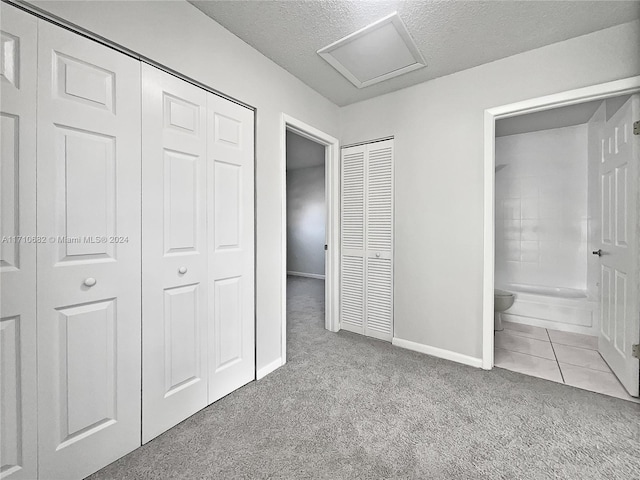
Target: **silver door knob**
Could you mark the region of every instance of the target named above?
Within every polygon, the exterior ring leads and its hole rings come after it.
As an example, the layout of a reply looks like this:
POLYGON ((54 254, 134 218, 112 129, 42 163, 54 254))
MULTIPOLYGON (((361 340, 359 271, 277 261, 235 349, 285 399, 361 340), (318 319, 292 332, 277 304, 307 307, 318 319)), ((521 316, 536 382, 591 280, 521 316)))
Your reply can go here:
POLYGON ((380 253, 376 253, 376 257, 380 257, 381 254, 380 253))
POLYGON ((90 287, 94 286, 97 282, 95 278, 91 277, 85 279, 84 284, 85 286, 90 287))
POLYGON ((187 272, 187 268, 188 267, 183 266, 179 267, 178 272, 181 274, 185 274, 187 272))
POLYGON ((598 249, 598 250, 592 252, 593 255, 602 256, 603 254, 603 253, 602 249, 598 249))

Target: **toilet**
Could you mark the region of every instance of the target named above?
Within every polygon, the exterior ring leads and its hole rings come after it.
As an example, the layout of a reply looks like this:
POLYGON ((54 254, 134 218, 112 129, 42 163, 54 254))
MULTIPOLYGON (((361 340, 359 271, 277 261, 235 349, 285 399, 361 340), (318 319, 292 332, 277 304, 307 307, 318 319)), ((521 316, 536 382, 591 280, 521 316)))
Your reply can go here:
POLYGON ((502 318, 502 313, 510 308, 513 304, 515 300, 515 294, 502 290, 498 289, 494 289, 494 329, 497 331, 503 331, 502 318))

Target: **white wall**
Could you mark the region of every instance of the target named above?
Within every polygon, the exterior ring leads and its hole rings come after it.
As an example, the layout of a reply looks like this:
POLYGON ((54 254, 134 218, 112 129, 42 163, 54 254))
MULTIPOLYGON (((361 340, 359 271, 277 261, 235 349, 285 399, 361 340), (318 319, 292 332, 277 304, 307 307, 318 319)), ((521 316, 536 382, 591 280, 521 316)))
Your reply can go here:
POLYGON ((587 124, 513 135, 496 138, 495 149, 495 165, 504 165, 495 173, 495 268, 495 282, 498 287, 514 283, 562 287, 586 290, 587 278, 588 218, 587 203, 588 129, 587 124))
POLYGON ((325 165, 315 167, 287 170, 287 271, 292 272, 320 275, 325 276, 325 253, 324 249, 325 239, 326 206, 325 199, 325 165))
POLYGON ((281 241, 284 230, 281 219, 282 192, 280 163, 281 155, 281 116, 283 112, 331 135, 338 137, 338 107, 320 95, 185 1, 35 1, 31 3, 46 11, 98 34, 257 108, 256 161, 257 276, 257 369, 272 364, 280 358, 282 296, 280 291, 281 241))
POLYGON ((395 337, 478 358, 482 352, 483 212, 483 113, 487 108, 640 74, 640 22, 636 21, 510 57, 342 108, 341 113, 341 139, 344 144, 395 135, 395 300, 395 337))

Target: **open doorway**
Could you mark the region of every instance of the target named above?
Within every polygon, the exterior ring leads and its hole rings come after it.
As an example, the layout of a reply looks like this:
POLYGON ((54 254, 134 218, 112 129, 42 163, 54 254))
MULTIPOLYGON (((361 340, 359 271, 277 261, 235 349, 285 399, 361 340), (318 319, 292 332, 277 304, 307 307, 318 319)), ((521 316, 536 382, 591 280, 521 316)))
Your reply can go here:
POLYGON ((289 299, 308 304, 312 310, 307 321, 317 321, 321 327, 333 332, 340 330, 338 317, 339 251, 339 143, 337 139, 313 127, 283 114, 282 145, 282 198, 283 202, 282 215, 283 236, 282 241, 282 334, 281 353, 282 365, 286 362, 289 299))
POLYGON ((494 234, 494 366, 637 402, 640 373, 634 351, 640 339, 640 302, 638 288, 640 278, 638 222, 638 164, 640 160, 640 137, 633 134, 633 123, 640 119, 640 96, 635 88, 617 95, 593 96, 568 105, 554 105, 531 112, 518 112, 511 115, 495 115, 493 180, 495 189, 494 234))
POLYGON ((292 340, 293 336, 317 335, 321 333, 318 329, 324 328, 325 320, 325 308, 326 248, 328 248, 326 233, 327 210, 326 205, 326 183, 325 146, 291 131, 286 131, 286 236, 287 254, 286 258, 287 272, 287 327, 288 339, 292 340))

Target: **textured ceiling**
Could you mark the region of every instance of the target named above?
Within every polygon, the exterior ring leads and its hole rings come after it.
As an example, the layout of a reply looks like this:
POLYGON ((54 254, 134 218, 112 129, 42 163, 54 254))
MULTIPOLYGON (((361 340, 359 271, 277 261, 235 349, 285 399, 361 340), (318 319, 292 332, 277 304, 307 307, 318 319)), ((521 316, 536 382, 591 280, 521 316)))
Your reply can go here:
POLYGON ((204 1, 188 0, 195 6, 236 35, 336 104, 342 106, 539 47, 640 18, 640 1, 436 1, 414 0, 262 0, 204 1), (359 90, 316 54, 317 50, 393 12, 398 12, 425 58, 428 67, 359 90))

